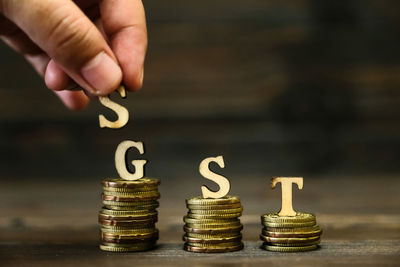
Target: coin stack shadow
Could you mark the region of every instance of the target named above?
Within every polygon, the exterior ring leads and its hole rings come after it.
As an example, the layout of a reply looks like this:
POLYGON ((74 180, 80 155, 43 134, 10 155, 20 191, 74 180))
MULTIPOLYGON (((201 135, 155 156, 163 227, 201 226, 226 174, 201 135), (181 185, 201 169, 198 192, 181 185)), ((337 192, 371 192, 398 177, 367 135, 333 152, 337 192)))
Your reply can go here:
POLYGON ((99 222, 101 225, 101 242, 100 249, 106 251, 117 252, 144 251, 154 248, 158 239, 159 233, 155 226, 158 219, 158 214, 156 209, 159 205, 158 200, 160 196, 158 191, 159 179, 149 178, 143 178, 132 181, 124 180, 120 179, 107 179, 102 182, 103 188, 102 200, 104 205, 102 209, 99 213, 99 222))
POLYGON ((243 228, 239 218, 242 214, 243 208, 241 205, 239 197, 231 196, 227 196, 217 199, 207 199, 199 197, 193 198, 186 200, 186 205, 189 210, 187 214, 184 218, 185 223, 184 228, 185 233, 183 239, 185 242, 184 247, 185 251, 208 253, 229 252, 241 250, 243 247, 241 231, 243 228))
POLYGON ((314 250, 318 248, 323 230, 316 224, 316 218, 313 214, 297 212, 295 216, 280 216, 276 213, 266 214, 261 216, 261 222, 264 227, 259 238, 263 241, 262 248, 266 250, 280 252, 298 252, 314 250))

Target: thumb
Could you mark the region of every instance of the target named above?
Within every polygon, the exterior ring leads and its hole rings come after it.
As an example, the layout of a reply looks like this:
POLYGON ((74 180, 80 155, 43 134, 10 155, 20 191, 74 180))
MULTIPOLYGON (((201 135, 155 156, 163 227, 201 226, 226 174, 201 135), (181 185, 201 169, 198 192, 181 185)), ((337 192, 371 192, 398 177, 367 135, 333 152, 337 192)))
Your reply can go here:
POLYGON ((9 19, 21 28, 29 37, 34 42, 44 51, 74 80, 83 88, 95 95, 105 95, 116 89, 121 82, 122 78, 122 72, 112 51, 101 33, 85 14, 71 0, 21 0, 17 1, 11 0, 0 0, 0 11, 9 19))

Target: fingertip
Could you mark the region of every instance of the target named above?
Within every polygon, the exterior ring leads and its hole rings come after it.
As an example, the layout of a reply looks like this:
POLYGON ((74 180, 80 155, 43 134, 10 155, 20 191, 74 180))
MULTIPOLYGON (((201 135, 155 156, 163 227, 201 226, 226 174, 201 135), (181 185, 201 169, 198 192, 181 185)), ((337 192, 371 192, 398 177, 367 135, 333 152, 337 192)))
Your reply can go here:
POLYGON ((44 78, 46 86, 50 89, 56 91, 61 91, 66 89, 68 85, 69 79, 68 75, 52 60, 50 60, 46 68, 44 78))
POLYGON ((56 94, 68 109, 75 111, 79 111, 85 109, 89 102, 89 98, 82 92, 84 91, 71 91, 65 90, 63 91, 54 91, 55 95, 56 94))
POLYGON ((138 73, 140 74, 135 77, 133 76, 125 76, 124 79, 124 84, 128 90, 128 91, 135 92, 140 90, 143 86, 144 73, 144 69, 142 68, 138 73))

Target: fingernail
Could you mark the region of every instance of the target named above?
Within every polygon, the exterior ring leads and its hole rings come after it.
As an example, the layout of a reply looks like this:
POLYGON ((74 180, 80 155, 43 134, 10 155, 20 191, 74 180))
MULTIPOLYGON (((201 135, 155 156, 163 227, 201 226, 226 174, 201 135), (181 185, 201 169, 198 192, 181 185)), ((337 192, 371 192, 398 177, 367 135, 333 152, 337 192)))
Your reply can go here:
POLYGON ((94 88, 94 92, 90 92, 97 95, 107 94, 115 90, 120 83, 122 79, 122 72, 120 68, 105 52, 101 52, 93 58, 81 69, 81 73, 85 80, 94 88))

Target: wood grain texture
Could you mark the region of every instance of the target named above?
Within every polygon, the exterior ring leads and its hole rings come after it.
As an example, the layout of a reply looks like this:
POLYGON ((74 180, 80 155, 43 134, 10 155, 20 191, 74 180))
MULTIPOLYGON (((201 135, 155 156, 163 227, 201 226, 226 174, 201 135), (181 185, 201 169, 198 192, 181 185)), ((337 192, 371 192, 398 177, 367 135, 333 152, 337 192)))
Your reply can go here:
POLYGON ((305 266, 309 265, 318 266, 338 266, 342 265, 351 266, 397 266, 400 252, 400 242, 386 241, 352 242, 342 241, 323 242, 319 250, 305 253, 278 253, 261 250, 259 242, 245 242, 245 248, 240 251, 227 254, 196 254, 182 250, 183 245, 174 243, 161 243, 153 251, 125 254, 106 253, 99 251, 97 244, 80 244, 76 245, 66 244, 54 244, 27 245, 23 246, 14 244, 6 246, 0 244, 0 256, 7 254, 7 258, 1 262, 10 266, 70 266, 74 265, 85 266, 104 266, 108 265, 117 266, 158 266, 184 266, 191 265, 214 266, 241 266, 245 265, 260 266, 267 264, 273 266, 281 266, 285 264, 305 266), (15 252, 10 254, 10 249, 15 252))
POLYGON ((235 181, 232 185, 234 194, 241 197, 244 212, 241 220, 244 226, 243 235, 246 247, 243 251, 227 254, 209 255, 188 253, 182 250, 182 216, 186 213, 185 198, 199 194, 200 190, 185 178, 162 179, 158 227, 160 231, 160 239, 158 248, 149 252, 128 254, 115 254, 102 252, 98 249, 99 229, 97 223, 97 213, 101 205, 100 197, 101 185, 95 186, 102 179, 94 179, 90 181, 54 183, 50 181, 5 182, 0 189, 0 193, 3 197, 0 208, 3 212, 0 221, 0 263, 16 266, 69 266, 77 264, 81 266, 108 265, 147 265, 187 266, 188 264, 207 265, 217 264, 234 266, 272 264, 272 265, 293 264, 322 266, 331 265, 380 265, 397 266, 400 256, 400 216, 398 212, 398 204, 400 200, 400 180, 395 177, 381 177, 385 182, 385 187, 373 177, 307 177, 307 184, 301 192, 294 192, 296 210, 316 213, 318 223, 323 229, 321 248, 313 252, 293 254, 267 252, 259 248, 261 241, 257 241, 261 230, 260 215, 267 212, 276 212, 280 206, 280 193, 267 188, 269 179, 258 176, 245 180, 235 181))

